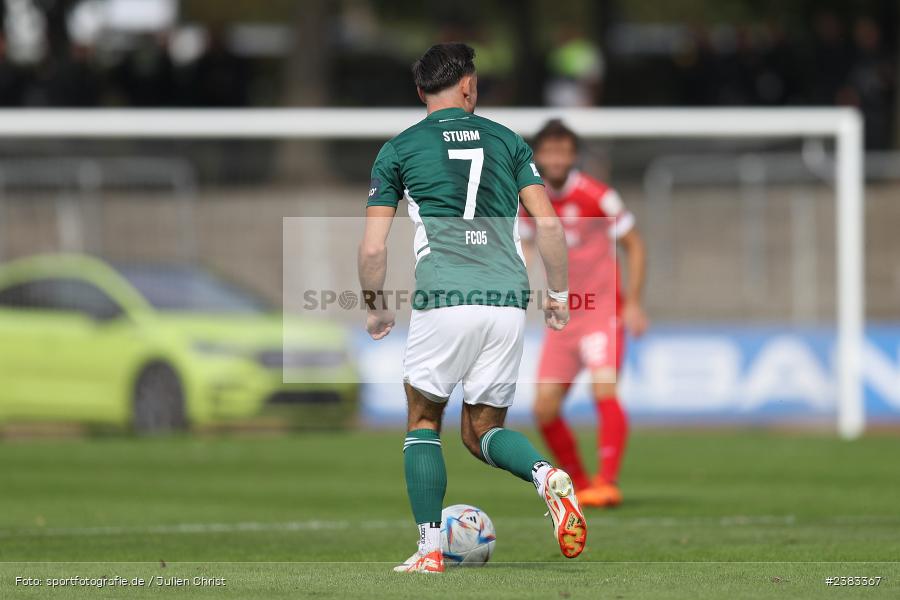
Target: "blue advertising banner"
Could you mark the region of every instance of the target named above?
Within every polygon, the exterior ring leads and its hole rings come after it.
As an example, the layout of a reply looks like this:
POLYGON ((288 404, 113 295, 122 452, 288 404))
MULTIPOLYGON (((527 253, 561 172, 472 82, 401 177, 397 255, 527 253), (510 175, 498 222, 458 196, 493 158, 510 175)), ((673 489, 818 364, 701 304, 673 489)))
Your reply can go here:
MULTIPOLYGON (((833 329, 766 326, 655 326, 652 332, 638 340, 627 340, 625 364, 620 379, 620 395, 633 420, 655 423, 779 423, 827 422, 835 418, 836 404, 835 334, 833 329)), ((387 338, 376 344, 362 334, 357 338, 359 363, 363 373, 363 419, 369 424, 400 424, 403 420, 405 401, 401 383, 401 357, 406 331, 397 329, 387 338)), ((873 422, 900 422, 900 325, 893 324, 868 327, 862 362, 867 419, 873 422)), ((520 422, 530 420, 537 360, 543 333, 540 329, 528 330, 515 406, 510 409, 510 420, 520 422)), ((575 419, 592 419, 594 413, 586 374, 582 374, 573 386, 566 403, 566 414, 575 419)), ((453 423, 459 411, 460 391, 458 386, 448 410, 447 421, 453 423)))

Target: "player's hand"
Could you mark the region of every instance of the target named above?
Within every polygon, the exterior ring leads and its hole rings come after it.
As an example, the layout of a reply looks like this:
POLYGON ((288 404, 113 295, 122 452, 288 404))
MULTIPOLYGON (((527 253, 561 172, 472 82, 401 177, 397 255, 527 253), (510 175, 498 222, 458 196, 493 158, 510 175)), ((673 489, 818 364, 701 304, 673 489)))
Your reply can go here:
POLYGON ((393 312, 388 310, 372 310, 368 312, 366 324, 366 330, 374 340, 380 340, 389 334, 395 324, 395 316, 393 312))
POLYGON ((555 330, 561 330, 565 327, 569 320, 569 311, 567 303, 561 303, 549 297, 545 297, 543 309, 545 316, 545 322, 548 327, 555 330))
POLYGON ((626 330, 635 337, 639 337, 645 333, 649 324, 647 317, 640 303, 636 302, 626 302, 623 311, 623 317, 626 330))

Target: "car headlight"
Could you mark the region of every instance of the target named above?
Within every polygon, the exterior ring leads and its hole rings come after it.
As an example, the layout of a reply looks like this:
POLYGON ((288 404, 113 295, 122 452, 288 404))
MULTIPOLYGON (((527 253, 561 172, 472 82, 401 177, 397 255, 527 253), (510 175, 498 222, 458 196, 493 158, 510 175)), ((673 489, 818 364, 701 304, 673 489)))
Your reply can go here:
POLYGON ((275 349, 261 352, 257 354, 257 359, 260 364, 268 368, 326 368, 342 366, 348 361, 344 351, 327 350, 323 351, 288 349, 287 350, 275 349))
POLYGON ((199 354, 211 356, 217 356, 238 357, 246 355, 246 351, 240 348, 220 343, 204 341, 196 341, 191 346, 193 350, 199 354))

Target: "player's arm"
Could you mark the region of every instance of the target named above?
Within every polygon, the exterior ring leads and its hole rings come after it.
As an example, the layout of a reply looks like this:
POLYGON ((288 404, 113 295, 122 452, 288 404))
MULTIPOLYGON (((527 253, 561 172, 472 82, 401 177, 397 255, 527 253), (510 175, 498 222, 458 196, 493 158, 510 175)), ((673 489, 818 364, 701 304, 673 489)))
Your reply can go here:
POLYGON ((387 258, 387 239, 403 187, 400 176, 400 159, 389 141, 382 147, 373 165, 369 193, 367 203, 365 229, 358 253, 358 272, 363 298, 368 310, 366 328, 373 339, 379 340, 389 334, 394 325, 394 313, 386 306, 383 288, 386 276, 387 258))
POLYGON ((605 215, 616 219, 610 233, 625 252, 628 276, 625 289, 622 315, 626 329, 633 335, 640 336, 647 330, 648 322, 642 304, 642 293, 645 281, 646 265, 646 253, 644 241, 636 227, 633 214, 627 211, 616 190, 608 189, 600 199, 600 206, 605 215))
POLYGON ((624 295, 623 318, 627 329, 632 335, 640 336, 647 330, 648 322, 642 303, 642 295, 645 281, 646 265, 646 247, 643 239, 636 227, 632 227, 629 231, 619 238, 619 244, 625 252, 628 276, 624 295))
POLYGON ((567 299, 568 293, 568 260, 566 239, 563 227, 551 204, 543 186, 535 184, 524 187, 519 192, 522 205, 533 219, 534 225, 534 241, 543 262, 551 295, 545 301, 544 308, 547 325, 555 329, 562 329, 569 320, 567 299))
POLYGON ((387 256, 387 239, 396 208, 388 206, 369 206, 366 210, 366 218, 365 229, 358 253, 358 274, 364 301, 368 306, 367 330, 373 339, 378 340, 386 336, 394 326, 394 315, 384 303, 383 286, 386 278, 387 256))

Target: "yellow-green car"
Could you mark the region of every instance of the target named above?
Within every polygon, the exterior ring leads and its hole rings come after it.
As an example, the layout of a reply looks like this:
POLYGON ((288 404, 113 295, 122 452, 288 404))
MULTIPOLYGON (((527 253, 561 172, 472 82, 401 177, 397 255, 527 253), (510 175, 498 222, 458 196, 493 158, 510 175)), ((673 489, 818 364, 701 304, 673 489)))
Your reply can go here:
POLYGON ((198 424, 270 413, 287 416, 299 427, 334 427, 350 423, 357 410, 358 377, 349 353, 349 335, 344 328, 328 321, 285 317, 254 296, 197 267, 148 264, 111 264, 83 255, 42 255, 12 261, 0 267, 0 423, 19 421, 64 421, 129 426, 140 432, 175 430, 198 424))

